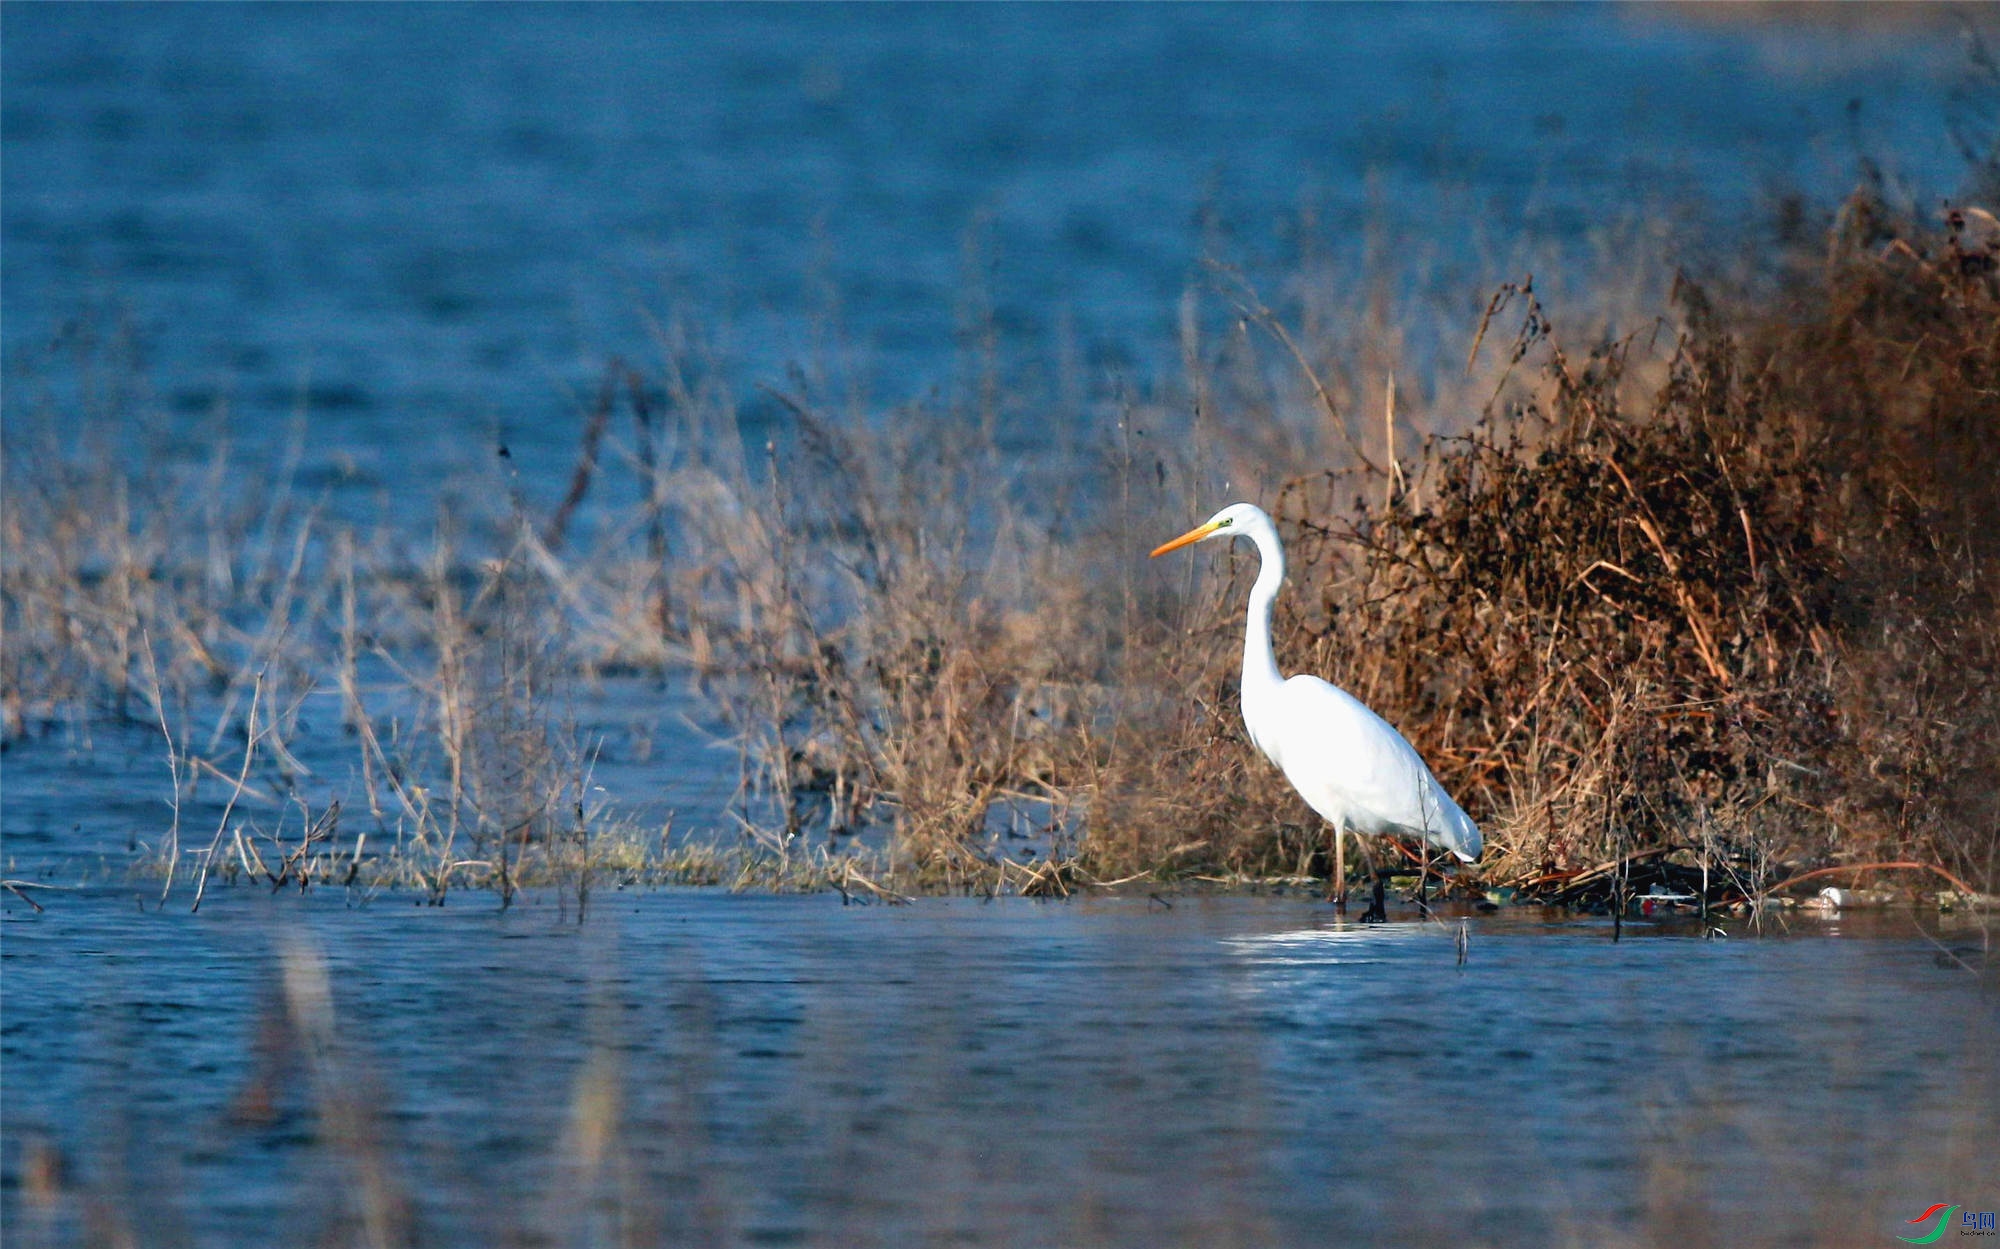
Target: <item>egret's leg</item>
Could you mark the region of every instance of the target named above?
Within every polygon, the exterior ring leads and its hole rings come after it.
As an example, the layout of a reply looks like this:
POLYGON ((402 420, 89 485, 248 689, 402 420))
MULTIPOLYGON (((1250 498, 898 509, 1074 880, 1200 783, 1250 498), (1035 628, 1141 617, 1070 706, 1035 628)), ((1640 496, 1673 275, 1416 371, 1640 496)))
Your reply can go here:
POLYGON ((1364 877, 1372 883, 1370 902, 1360 919, 1363 924, 1382 922, 1387 920, 1384 875, 1385 870, 1377 864, 1370 850, 1368 837, 1356 833, 1356 846, 1364 865, 1364 877))
POLYGON ((1334 822, 1333 831, 1334 862, 1333 871, 1333 878, 1329 883, 1328 901, 1332 902, 1340 911, 1345 911, 1347 898, 1344 854, 1345 832, 1344 820, 1334 822))
POLYGON ((1373 880, 1370 905, 1361 917, 1361 922, 1365 924, 1383 922, 1387 920, 1384 876, 1378 871, 1371 871, 1373 880))

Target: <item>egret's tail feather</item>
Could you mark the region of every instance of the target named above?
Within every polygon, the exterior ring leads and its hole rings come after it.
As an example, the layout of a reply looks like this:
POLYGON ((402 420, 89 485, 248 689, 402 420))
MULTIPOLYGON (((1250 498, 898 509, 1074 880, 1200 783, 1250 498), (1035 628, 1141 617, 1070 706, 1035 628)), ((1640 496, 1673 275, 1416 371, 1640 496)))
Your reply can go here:
POLYGON ((1453 854, 1463 862, 1473 863, 1481 856, 1483 845, 1481 833, 1477 825, 1426 771, 1423 791, 1426 809, 1422 837, 1428 843, 1453 854))
POLYGON ((1445 812, 1445 827, 1439 840, 1443 846, 1465 863, 1477 862, 1483 850, 1482 834, 1475 822, 1453 803, 1449 803, 1445 812))

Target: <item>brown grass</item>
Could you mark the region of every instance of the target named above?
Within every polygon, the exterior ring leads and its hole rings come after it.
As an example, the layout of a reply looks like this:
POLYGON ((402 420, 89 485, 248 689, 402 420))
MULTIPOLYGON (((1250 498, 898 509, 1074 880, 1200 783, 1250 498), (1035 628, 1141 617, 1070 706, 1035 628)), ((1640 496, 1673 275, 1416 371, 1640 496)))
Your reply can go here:
POLYGON ((1341 682, 1401 727, 1490 834, 1483 880, 1558 887, 1584 869, 1641 853, 1748 896, 1789 874, 1846 863, 1920 860, 1991 889, 1996 869, 1996 485, 1980 458, 1996 418, 1995 289, 1987 259, 1860 196, 1841 211, 1829 248, 1751 293, 1719 297, 1683 280, 1636 332, 1562 333, 1531 282, 1503 288, 1473 323, 1470 366, 1418 372, 1403 357, 1397 307, 1377 283, 1345 310, 1307 281, 1274 310, 1226 269, 1207 298, 1235 318, 1218 334, 1189 306, 1177 388, 1107 404, 1102 435, 1087 405, 1031 423, 1059 440, 1027 458, 999 432, 1023 407, 989 371, 964 400, 883 412, 803 372, 758 400, 778 417, 760 455, 701 341, 670 324, 653 372, 613 361, 583 418, 579 460, 559 503, 445 510, 427 535, 334 522, 281 472, 276 490, 233 495, 230 451, 180 471, 107 453, 90 432, 140 420, 128 395, 91 422, 54 403, 42 421, 10 419, 4 527, 5 732, 121 715, 164 732, 178 815, 159 840, 171 882, 210 870, 296 883, 367 878, 424 889, 559 883, 585 898, 593 878, 828 883, 855 870, 887 891, 924 888, 1043 891, 1127 876, 1275 877, 1323 873, 1318 823, 1244 740, 1233 706, 1245 559, 1148 568, 1143 551, 1236 495, 1264 501, 1285 530, 1293 568, 1278 620, 1281 664, 1341 682), (727 826, 695 850, 589 799, 593 746, 575 730, 575 704, 600 679, 667 670, 695 674, 735 727, 742 782, 727 826), (309 774, 293 755, 302 704, 336 696, 358 779, 343 790, 309 774), (245 786, 285 799, 279 819, 237 811, 245 786))

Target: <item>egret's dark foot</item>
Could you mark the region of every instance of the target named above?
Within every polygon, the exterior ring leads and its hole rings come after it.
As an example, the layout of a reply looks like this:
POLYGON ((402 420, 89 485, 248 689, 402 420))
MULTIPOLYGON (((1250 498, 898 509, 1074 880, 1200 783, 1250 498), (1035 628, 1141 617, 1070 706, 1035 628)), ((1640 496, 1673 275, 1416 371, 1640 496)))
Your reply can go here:
POLYGON ((1361 923, 1378 923, 1387 921, 1386 906, 1386 891, 1379 874, 1375 881, 1369 906, 1360 918, 1361 923))

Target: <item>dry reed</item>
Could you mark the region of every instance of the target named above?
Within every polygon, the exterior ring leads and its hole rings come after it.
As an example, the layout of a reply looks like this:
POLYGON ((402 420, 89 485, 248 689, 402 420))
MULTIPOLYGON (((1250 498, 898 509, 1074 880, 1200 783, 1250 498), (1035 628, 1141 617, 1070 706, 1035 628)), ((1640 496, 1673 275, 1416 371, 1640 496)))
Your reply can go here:
POLYGON ((121 716, 165 735, 175 823, 159 841, 167 882, 208 878, 415 886, 440 901, 453 886, 559 885, 584 900, 594 879, 824 885, 1048 892, 1121 877, 1259 879, 1322 873, 1323 830, 1244 740, 1233 707, 1243 561, 1231 554, 1220 577, 1142 567, 1141 552, 1277 465, 1261 497, 1286 531, 1294 569, 1278 620, 1282 663, 1343 683, 1403 729, 1491 834, 1482 881, 1557 892, 1607 861, 1700 876, 1704 898, 1751 897, 1798 871, 1917 860, 1989 889, 1996 875, 1994 485, 1978 458, 1996 416, 1992 260, 1862 194, 1841 212, 1826 254, 1757 294, 1719 298, 1684 280, 1644 330, 1573 345, 1530 281, 1501 289, 1475 327, 1467 374, 1397 368, 1396 308, 1371 289, 1354 331, 1307 282, 1276 312, 1221 268, 1209 302, 1234 312, 1222 331, 1184 309, 1179 389, 1117 398, 1061 422, 1027 420, 987 370, 967 396, 883 413, 804 373, 764 392, 761 449, 706 347, 677 324, 660 329, 663 364, 649 373, 613 360, 584 416, 577 465, 546 521, 510 485, 505 508, 442 511, 428 536, 340 521, 296 487, 302 421, 272 491, 235 493, 227 439, 203 465, 122 454, 108 440, 144 423, 142 397, 117 397, 92 421, 53 401, 41 419, 10 419, 4 508, 4 720, 9 738, 121 716), (574 718, 594 681, 668 671, 692 674, 733 727, 742 777, 725 826, 670 837, 591 797, 594 750, 574 718), (333 697, 353 749, 349 784, 314 777, 293 751, 306 702, 333 697), (204 792, 222 811, 206 848, 181 841, 204 792), (1069 439, 1024 457, 1006 422, 1069 439), (1469 428, 1445 415, 1460 402, 1484 405, 1469 428))

